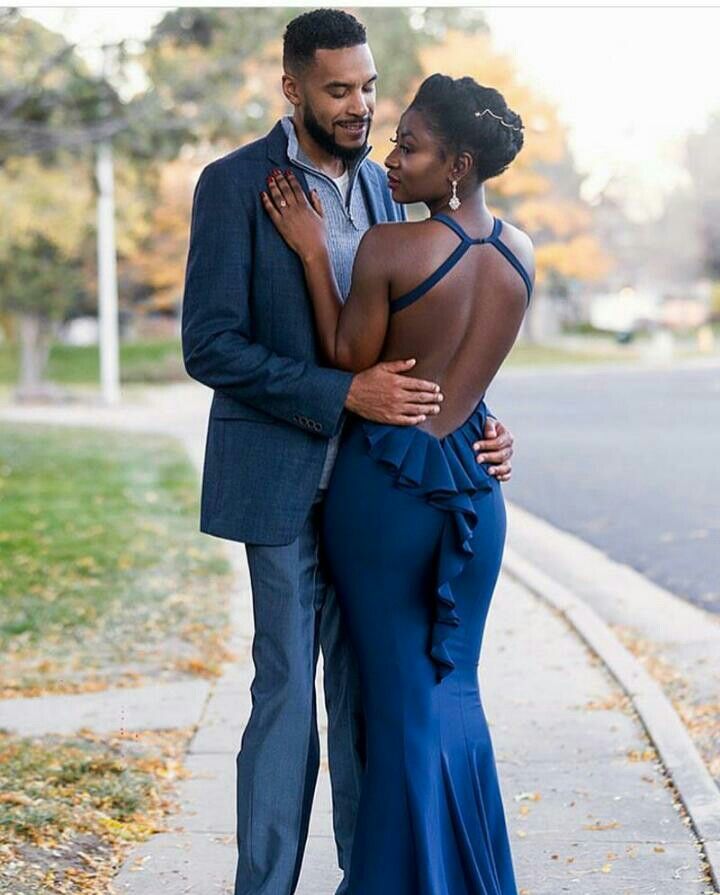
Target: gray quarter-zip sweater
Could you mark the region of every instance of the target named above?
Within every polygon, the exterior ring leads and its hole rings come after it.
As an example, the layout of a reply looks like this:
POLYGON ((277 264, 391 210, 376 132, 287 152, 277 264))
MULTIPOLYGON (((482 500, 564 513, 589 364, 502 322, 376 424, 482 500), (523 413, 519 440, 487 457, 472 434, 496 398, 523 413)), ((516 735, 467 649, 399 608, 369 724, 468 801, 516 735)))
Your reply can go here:
MULTIPOLYGON (((322 202, 327 225, 328 243, 331 262, 342 298, 346 299, 350 290, 353 262, 362 236, 370 226, 370 219, 357 176, 360 167, 371 150, 370 145, 356 161, 346 168, 347 180, 347 192, 342 196, 341 187, 344 177, 333 178, 318 169, 300 147, 292 118, 287 115, 280 120, 288 139, 288 157, 306 173, 309 189, 316 189, 322 202)), ((340 432, 328 440, 328 447, 319 487, 327 487, 337 453, 340 432)))

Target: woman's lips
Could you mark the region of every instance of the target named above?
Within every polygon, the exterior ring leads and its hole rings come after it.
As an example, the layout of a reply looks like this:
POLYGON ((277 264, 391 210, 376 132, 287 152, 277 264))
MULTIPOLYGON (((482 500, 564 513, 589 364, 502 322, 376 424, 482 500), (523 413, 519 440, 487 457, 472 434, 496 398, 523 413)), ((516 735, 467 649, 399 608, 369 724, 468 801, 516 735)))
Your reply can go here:
POLYGON ((388 176, 388 186, 391 191, 396 188, 400 185, 400 181, 395 178, 391 176, 388 176))

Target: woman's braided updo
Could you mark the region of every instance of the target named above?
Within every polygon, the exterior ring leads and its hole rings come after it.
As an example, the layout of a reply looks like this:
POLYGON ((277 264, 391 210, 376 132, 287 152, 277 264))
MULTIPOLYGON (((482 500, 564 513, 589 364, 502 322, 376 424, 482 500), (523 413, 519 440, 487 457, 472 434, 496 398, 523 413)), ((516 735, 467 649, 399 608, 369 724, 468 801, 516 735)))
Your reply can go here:
POLYGON ((437 73, 428 77, 420 86, 409 108, 422 114, 432 132, 438 137, 445 148, 458 154, 466 150, 472 155, 479 182, 495 177, 505 171, 523 146, 523 124, 520 116, 509 107, 499 90, 478 84, 471 76, 457 79, 437 73), (489 109, 488 113, 475 115, 489 109))

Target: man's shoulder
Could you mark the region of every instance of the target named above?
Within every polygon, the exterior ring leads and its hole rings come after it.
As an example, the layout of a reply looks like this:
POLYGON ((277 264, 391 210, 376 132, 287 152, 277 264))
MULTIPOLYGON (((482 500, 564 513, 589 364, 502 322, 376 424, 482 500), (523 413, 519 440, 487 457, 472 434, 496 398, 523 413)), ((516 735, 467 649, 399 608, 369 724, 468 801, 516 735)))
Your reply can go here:
POLYGON ((268 139, 266 135, 249 143, 238 147, 224 155, 210 162, 205 166, 204 170, 230 174, 241 170, 248 165, 266 164, 268 155, 268 139))
POLYGON ((201 180, 211 179, 219 184, 230 178, 240 185, 251 184, 255 187, 256 180, 260 179, 264 181, 267 171, 268 160, 271 156, 279 160, 283 157, 287 141, 280 121, 266 134, 234 149, 207 164, 201 173, 201 180))

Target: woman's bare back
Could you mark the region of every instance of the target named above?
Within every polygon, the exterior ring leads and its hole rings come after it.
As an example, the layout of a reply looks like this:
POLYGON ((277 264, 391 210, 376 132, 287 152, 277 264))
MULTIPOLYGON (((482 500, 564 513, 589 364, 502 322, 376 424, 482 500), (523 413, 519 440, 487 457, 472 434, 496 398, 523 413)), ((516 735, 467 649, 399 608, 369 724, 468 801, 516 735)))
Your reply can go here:
POLYGON ((497 220, 493 231, 487 222, 482 233, 480 226, 455 214, 447 225, 434 217, 423 222, 383 224, 383 258, 375 259, 385 267, 390 285, 391 315, 381 360, 415 357, 417 362, 409 375, 438 382, 444 395, 441 413, 426 420, 419 426, 440 439, 455 430, 468 418, 484 394, 515 341, 525 312, 534 275, 533 245, 526 233, 497 220), (413 302, 410 294, 457 252, 461 256, 444 276, 413 302), (450 228, 454 222, 471 238, 494 237, 492 242, 472 243, 462 250, 463 239, 450 228), (498 242, 509 251, 527 275, 527 286, 523 276, 498 246, 498 242))

